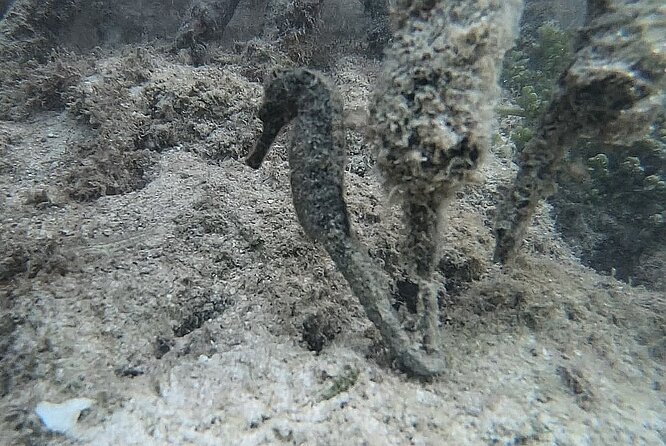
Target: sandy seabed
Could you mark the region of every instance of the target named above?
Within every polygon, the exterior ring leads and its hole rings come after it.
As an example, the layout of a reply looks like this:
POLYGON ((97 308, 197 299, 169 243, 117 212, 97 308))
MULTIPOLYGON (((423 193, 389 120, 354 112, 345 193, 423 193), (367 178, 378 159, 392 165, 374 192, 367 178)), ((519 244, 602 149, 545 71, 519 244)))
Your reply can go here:
MULTIPOLYGON (((440 271, 448 292, 442 296, 442 350, 450 365, 446 373, 431 382, 414 381, 396 371, 362 309, 324 251, 305 237, 293 213, 283 137, 258 172, 244 166, 243 159, 261 127, 252 112, 261 100, 261 85, 243 78, 249 71, 242 66, 226 63, 197 68, 145 53, 151 67, 129 87, 127 112, 123 120, 112 115, 101 126, 103 133, 79 119, 105 96, 119 58, 105 55, 79 86, 85 97, 70 111, 40 112, 21 122, 0 121, 0 241, 3 271, 0 293, 1 400, 0 439, 1 445, 257 445, 262 444, 353 445, 657 445, 666 443, 664 295, 628 285, 583 267, 557 235, 547 205, 539 212, 517 263, 503 270, 492 263, 492 216, 500 192, 515 172, 509 145, 501 137, 483 167, 481 183, 465 187, 447 211, 440 271), (141 126, 156 122, 172 144, 144 143, 145 181, 124 181, 138 173, 112 158, 100 163, 126 121, 147 106, 141 126), (48 433, 33 410, 40 401, 61 402, 73 398, 91 398, 94 402, 68 434, 48 433), (186 112, 198 109, 192 97, 227 101, 221 123, 205 116, 188 126, 172 125, 164 101, 178 102, 186 112), (224 93, 207 91, 200 78, 213 76, 224 93), (105 181, 107 194, 95 199, 86 195, 105 181), (87 156, 97 159, 94 169, 77 169, 87 156), (81 141, 98 140, 88 152, 81 150, 81 141), (117 165, 112 178, 98 179, 117 165)), ((400 218, 381 190, 360 127, 348 131, 347 199, 355 231, 378 261, 389 262, 399 240, 400 218)), ((361 57, 340 58, 331 74, 350 111, 365 108, 378 68, 361 57)))

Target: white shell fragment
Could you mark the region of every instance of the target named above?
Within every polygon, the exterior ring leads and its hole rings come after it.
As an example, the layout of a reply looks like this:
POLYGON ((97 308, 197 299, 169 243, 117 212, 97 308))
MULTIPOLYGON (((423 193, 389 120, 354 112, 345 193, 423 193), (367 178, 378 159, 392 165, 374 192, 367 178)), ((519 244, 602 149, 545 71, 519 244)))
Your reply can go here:
POLYGON ((66 434, 72 432, 82 411, 89 408, 94 404, 94 400, 86 398, 74 398, 61 403, 52 403, 44 401, 39 403, 34 410, 46 428, 51 431, 66 434))

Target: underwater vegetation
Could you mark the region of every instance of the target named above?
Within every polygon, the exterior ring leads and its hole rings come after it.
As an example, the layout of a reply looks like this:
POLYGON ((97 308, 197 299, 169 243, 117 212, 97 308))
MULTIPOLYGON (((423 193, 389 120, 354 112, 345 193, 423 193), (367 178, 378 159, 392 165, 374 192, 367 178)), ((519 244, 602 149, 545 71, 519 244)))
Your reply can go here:
POLYGON ((547 22, 539 26, 528 24, 524 26, 514 48, 508 51, 504 61, 501 82, 517 107, 497 110, 500 115, 520 116, 523 120, 511 131, 510 138, 520 152, 533 136, 539 118, 548 105, 555 91, 559 77, 572 60, 574 32, 563 30, 556 22, 547 22))
POLYGON ((655 122, 646 136, 630 144, 607 144, 581 139, 567 155, 567 163, 572 166, 581 166, 580 171, 566 169, 560 174, 558 191, 551 199, 556 213, 559 230, 577 251, 584 263, 600 271, 612 273, 615 277, 651 288, 665 289, 664 272, 666 255, 666 135, 663 114, 655 122))

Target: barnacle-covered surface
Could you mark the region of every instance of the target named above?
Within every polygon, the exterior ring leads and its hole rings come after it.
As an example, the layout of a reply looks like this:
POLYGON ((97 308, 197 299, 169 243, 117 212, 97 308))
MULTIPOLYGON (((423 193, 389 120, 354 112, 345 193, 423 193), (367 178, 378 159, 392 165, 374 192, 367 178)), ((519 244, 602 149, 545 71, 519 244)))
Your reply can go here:
MULTIPOLYGON (((661 444, 664 437, 664 293, 649 292, 585 268, 559 239, 547 206, 538 208, 521 253, 512 266, 502 270, 492 264, 494 207, 516 168, 505 156, 511 141, 500 135, 479 170, 487 182, 462 186, 443 217, 442 254, 437 269, 447 370, 431 383, 412 380, 397 372, 378 334, 328 255, 304 235, 293 208, 285 136, 279 135, 259 172, 244 165, 251 135, 259 136, 260 68, 282 60, 269 45, 212 47, 209 65, 195 68, 170 52, 172 36, 153 45, 104 47, 91 53, 68 48, 19 68, 35 73, 20 85, 2 83, 2 100, 14 111, 0 125, 0 444, 74 445, 163 444, 476 444, 661 444), (69 194, 65 176, 74 167, 115 153, 149 154, 148 174, 141 185, 81 202, 69 194), (33 411, 37 404, 83 397, 96 400, 69 435, 48 432, 33 411), (147 106, 157 97, 165 107, 147 106), (79 145, 92 143, 89 151, 78 151, 79 145), (134 140, 147 144, 136 150, 134 140)), ((350 160, 344 172, 350 221, 369 256, 390 274, 401 255, 401 221, 384 199, 381 183, 373 173, 374 154, 363 138, 366 126, 361 120, 381 69, 361 52, 342 54, 327 70, 348 109, 346 138, 350 160)), ((403 283, 395 306, 409 307, 410 286, 403 283)), ((107 165, 117 169, 124 164, 112 157, 107 165)))

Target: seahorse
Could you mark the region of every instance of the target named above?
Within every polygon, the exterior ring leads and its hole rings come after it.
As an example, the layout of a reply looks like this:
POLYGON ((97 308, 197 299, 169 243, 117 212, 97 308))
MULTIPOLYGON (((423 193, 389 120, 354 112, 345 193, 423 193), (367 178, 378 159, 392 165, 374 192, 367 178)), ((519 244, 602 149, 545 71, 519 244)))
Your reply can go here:
POLYGON ((391 279, 370 257, 364 247, 353 235, 344 194, 344 169, 346 158, 342 119, 343 113, 342 103, 331 84, 320 72, 300 67, 292 70, 277 70, 270 77, 265 87, 264 99, 259 114, 264 130, 245 163, 257 170, 281 129, 290 122, 294 122, 288 153, 293 201, 297 217, 307 235, 324 247, 364 308, 369 319, 374 323, 400 368, 409 374, 420 377, 429 377, 445 371, 445 360, 434 355, 429 355, 410 339, 403 330, 390 304, 391 279))
POLYGON ((494 257, 496 262, 510 263, 515 257, 539 203, 556 191, 558 173, 567 161, 566 151, 574 146, 577 139, 583 135, 614 144, 629 143, 647 134, 657 115, 664 108, 666 80, 666 54, 663 37, 666 30, 666 12, 661 0, 648 0, 637 2, 630 0, 589 0, 585 27, 581 32, 573 62, 560 76, 557 89, 535 129, 535 136, 520 154, 520 170, 498 209, 495 226, 496 242, 494 257))

